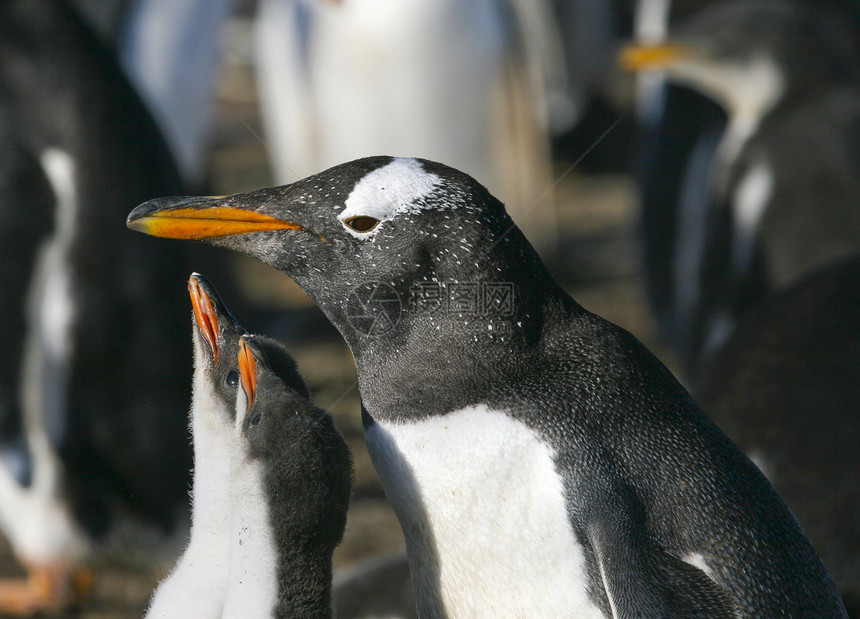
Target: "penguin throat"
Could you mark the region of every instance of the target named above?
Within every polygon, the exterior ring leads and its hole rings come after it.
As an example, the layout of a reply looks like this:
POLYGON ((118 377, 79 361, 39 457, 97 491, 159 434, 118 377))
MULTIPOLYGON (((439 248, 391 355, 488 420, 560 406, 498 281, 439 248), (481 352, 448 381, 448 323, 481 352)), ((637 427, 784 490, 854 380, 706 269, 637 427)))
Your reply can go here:
POLYGON ((395 334, 388 334, 375 338, 366 337, 351 344, 358 374, 362 402, 370 416, 377 421, 401 418, 417 419, 438 415, 486 400, 487 395, 506 393, 541 362, 546 338, 544 332, 547 316, 558 313, 554 308, 560 307, 566 313, 583 310, 573 302, 565 303, 551 302, 546 306, 527 303, 538 295, 526 294, 524 302, 516 302, 511 313, 505 315, 475 316, 458 313, 450 317, 429 318, 420 316, 395 334))

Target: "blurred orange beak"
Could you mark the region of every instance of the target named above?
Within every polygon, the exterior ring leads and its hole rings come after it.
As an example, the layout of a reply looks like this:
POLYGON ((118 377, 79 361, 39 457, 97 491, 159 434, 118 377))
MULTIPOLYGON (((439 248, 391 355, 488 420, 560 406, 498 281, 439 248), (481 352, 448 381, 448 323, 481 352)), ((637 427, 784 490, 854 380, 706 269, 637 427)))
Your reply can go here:
POLYGON ((623 47, 619 52, 617 58, 618 65, 623 69, 634 72, 640 71, 664 69, 678 62, 694 56, 700 51, 695 48, 681 43, 671 42, 666 42, 655 44, 633 44, 623 47))
POLYGON ((219 326, 213 303, 209 297, 193 277, 189 279, 188 288, 195 317, 197 324, 208 343, 213 353, 214 362, 217 363, 219 350, 218 341, 219 326))
POLYGON ((252 353, 248 347, 243 336, 240 340, 240 346, 238 358, 242 386, 248 399, 248 408, 250 409, 253 404, 255 397, 257 382, 257 375, 256 362, 252 353))

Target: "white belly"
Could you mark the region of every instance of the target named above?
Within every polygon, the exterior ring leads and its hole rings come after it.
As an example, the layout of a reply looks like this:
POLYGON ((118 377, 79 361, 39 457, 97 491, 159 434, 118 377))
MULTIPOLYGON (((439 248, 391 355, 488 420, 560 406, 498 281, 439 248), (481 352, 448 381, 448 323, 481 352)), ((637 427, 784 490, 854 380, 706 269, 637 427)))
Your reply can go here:
POLYGON ((231 521, 231 536, 229 554, 228 582, 222 619, 271 617, 278 598, 278 558, 269 517, 269 510, 261 468, 258 463, 243 458, 232 472, 230 494, 233 505, 231 521))
POLYGON ((515 617, 603 617, 586 595, 587 578, 582 549, 569 526, 562 480, 555 469, 552 449, 538 439, 529 428, 505 414, 480 405, 414 423, 373 425, 367 432, 367 444, 375 466, 404 531, 421 616, 478 617, 500 616, 515 617))

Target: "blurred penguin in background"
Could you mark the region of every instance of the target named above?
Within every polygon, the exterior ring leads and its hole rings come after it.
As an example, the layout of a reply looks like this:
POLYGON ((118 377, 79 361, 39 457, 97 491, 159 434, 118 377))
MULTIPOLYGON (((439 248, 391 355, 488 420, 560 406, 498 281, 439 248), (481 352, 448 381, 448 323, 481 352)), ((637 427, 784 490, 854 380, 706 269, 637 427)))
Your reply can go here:
MULTIPOLYGON (((396 2, 309 0, 260 0, 254 34, 258 89, 274 183, 288 183, 338 163, 375 153, 418 154, 467 170, 503 198, 547 258, 555 252, 556 230, 549 142, 580 123, 611 62, 616 16, 613 4, 574 0, 473 0, 469 2, 414 0, 396 2)), ((73 0, 116 49, 124 69, 157 120, 188 184, 200 186, 205 178, 206 150, 211 131, 213 87, 224 26, 234 4, 229 0, 113 0, 106 4, 92 0, 73 0)))
POLYGON ((441 161, 468 172, 498 195, 544 256, 551 258, 557 234, 551 188, 549 136, 567 129, 579 120, 590 90, 603 71, 611 39, 611 10, 608 3, 481 0, 439 0, 385 1, 261 0, 256 27, 258 82, 275 180, 280 185, 340 163, 371 154, 415 155, 441 161))
POLYGON ((667 79, 688 92, 669 91, 661 127, 662 156, 650 154, 643 187, 646 257, 651 293, 665 338, 678 349, 690 373, 728 336, 737 316, 763 298, 829 262, 852 253, 860 241, 860 215, 854 205, 859 193, 860 154, 852 146, 860 107, 857 83, 855 44, 851 32, 839 28, 833 16, 836 9, 776 0, 758 0, 751 2, 714 2, 671 29, 669 42, 646 41, 622 51, 621 63, 631 70, 662 70, 667 79))
POLYGON ((195 186, 202 186, 206 178, 214 109, 215 80, 221 56, 220 51, 224 27, 232 5, 231 0, 137 0, 130 5, 124 29, 122 46, 119 51, 120 62, 164 134, 186 183, 195 186))
MULTIPOLYGON (((678 351, 686 345, 689 330, 683 318, 690 310, 684 310, 692 301, 681 297, 679 280, 696 279, 696 262, 689 255, 701 252, 703 210, 707 204, 708 177, 715 150, 725 128, 726 114, 717 103, 696 91, 667 81, 665 71, 652 70, 638 72, 635 77, 635 113, 639 136, 633 172, 638 184, 644 272, 649 302, 657 322, 658 334, 662 341, 678 351), (685 260, 676 260, 679 255, 687 256, 685 260), (686 248, 692 242, 694 249, 686 248)), ((669 0, 639 0, 636 4, 633 27, 633 36, 638 45, 658 45, 667 39, 669 26, 689 12, 707 5, 708 0, 697 2, 673 2, 669 0)))
POLYGON ((695 394, 700 405, 760 467, 797 516, 829 570, 851 617, 860 617, 860 423, 860 262, 860 254, 827 266, 772 297, 740 319, 737 328, 702 371, 695 394))
POLYGON ((860 96, 856 78, 858 4, 837 3, 707 2, 707 8, 689 13, 666 34, 658 31, 621 55, 630 69, 654 69, 636 77, 645 82, 639 121, 653 139, 640 171, 646 276, 663 339, 682 354, 698 403, 761 468, 798 517, 832 574, 851 616, 860 616, 860 497, 858 471, 860 383, 860 321, 857 311, 860 174, 860 96), (647 81, 664 76, 670 81, 665 91, 648 92, 647 81))
POLYGON ((0 527, 29 575, 24 580, 0 582, 0 613, 14 614, 61 608, 85 593, 88 577, 84 566, 96 550, 107 545, 119 522, 137 522, 167 533, 180 524, 186 511, 189 456, 185 417, 190 381, 186 352, 184 282, 186 250, 175 245, 142 243, 123 229, 123 213, 140 199, 183 190, 177 170, 150 116, 124 78, 113 57, 66 2, 58 0, 0 3, 0 252, 3 370, 0 375, 0 418, 3 422, 0 473, 0 527))
POLYGON ((112 49, 127 77, 143 100, 162 132, 187 186, 202 189, 205 184, 213 122, 215 86, 225 25, 233 4, 232 0, 66 0, 77 9, 106 45, 112 49))

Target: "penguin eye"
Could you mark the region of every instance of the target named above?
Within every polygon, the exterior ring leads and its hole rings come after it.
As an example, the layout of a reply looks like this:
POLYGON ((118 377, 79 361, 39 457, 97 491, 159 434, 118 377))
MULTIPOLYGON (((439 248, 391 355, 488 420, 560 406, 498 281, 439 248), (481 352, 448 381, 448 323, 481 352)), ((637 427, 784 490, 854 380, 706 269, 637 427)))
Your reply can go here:
POLYGON ((238 384, 240 379, 239 374, 236 370, 231 370, 228 374, 226 378, 226 382, 228 386, 232 387, 236 387, 238 384))
POLYGON ((346 220, 344 223, 353 230, 364 233, 372 230, 381 222, 378 219, 367 216, 357 216, 346 220))
POLYGON ((261 415, 257 414, 251 420, 249 425, 254 426, 258 425, 261 420, 261 415))

